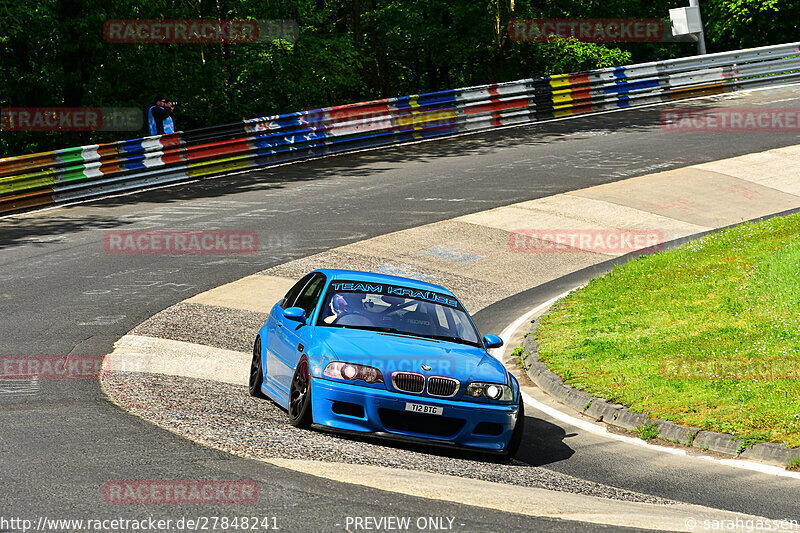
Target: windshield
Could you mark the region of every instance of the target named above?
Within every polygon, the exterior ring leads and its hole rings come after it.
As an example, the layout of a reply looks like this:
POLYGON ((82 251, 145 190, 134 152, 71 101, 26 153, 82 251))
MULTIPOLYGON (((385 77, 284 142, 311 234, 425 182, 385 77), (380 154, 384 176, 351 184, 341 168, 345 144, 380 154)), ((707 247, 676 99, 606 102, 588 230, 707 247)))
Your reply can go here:
POLYGON ((478 333, 460 303, 451 296, 434 292, 380 284, 368 284, 360 282, 337 282, 332 282, 323 302, 318 325, 380 331, 391 333, 416 336, 477 346, 481 346, 478 333))

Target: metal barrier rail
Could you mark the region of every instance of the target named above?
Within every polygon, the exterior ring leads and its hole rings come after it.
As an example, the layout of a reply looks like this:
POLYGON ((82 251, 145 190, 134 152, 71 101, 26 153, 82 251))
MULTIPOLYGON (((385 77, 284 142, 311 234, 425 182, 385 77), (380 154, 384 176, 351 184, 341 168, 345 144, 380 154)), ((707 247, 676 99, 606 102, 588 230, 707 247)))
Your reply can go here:
POLYGON ((380 100, 251 119, 241 122, 163 135, 0 159, 0 214, 184 181, 271 164, 429 138, 562 117, 786 83, 800 82, 800 42, 597 70, 380 100))

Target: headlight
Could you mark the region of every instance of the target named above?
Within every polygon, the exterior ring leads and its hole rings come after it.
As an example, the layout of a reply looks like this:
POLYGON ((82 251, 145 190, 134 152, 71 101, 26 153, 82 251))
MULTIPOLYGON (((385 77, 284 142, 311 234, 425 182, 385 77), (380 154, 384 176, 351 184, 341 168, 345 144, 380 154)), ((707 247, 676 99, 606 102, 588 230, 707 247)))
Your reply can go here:
POLYGON ((491 400, 498 401, 509 401, 513 400, 513 392, 511 388, 505 385, 490 383, 479 383, 470 383, 466 390, 466 394, 475 398, 485 397, 491 400))
POLYGON ((351 381, 362 380, 370 384, 384 381, 382 374, 378 369, 371 367, 362 365, 336 361, 328 364, 323 372, 324 376, 332 378, 351 381))

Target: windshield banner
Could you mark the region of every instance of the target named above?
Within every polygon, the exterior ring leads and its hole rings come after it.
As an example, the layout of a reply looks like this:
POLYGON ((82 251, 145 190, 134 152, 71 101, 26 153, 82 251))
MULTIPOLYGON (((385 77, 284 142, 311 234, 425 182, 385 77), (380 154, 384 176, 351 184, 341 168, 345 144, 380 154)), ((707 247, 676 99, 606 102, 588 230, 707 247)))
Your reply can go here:
POLYGON ((459 308, 459 304, 457 300, 450 296, 431 291, 407 287, 397 286, 379 283, 372 283, 360 281, 350 281, 336 280, 330 283, 330 291, 335 292, 360 292, 399 297, 439 303, 454 308, 459 308))

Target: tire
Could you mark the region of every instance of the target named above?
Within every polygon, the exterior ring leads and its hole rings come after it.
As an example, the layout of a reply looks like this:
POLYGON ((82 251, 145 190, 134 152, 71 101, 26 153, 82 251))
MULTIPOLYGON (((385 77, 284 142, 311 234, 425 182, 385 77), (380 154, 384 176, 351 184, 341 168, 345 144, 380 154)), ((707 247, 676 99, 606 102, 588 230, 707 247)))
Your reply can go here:
POLYGON ((511 437, 503 455, 507 458, 513 458, 518 451, 521 444, 524 431, 524 423, 525 419, 524 408, 524 403, 521 394, 520 395, 518 409, 517 421, 511 437))
POLYGON ((300 360, 293 376, 290 388, 288 409, 289 421, 293 426, 304 428, 310 426, 312 419, 310 379, 309 365, 305 357, 300 360))
POLYGON ((253 350, 253 357, 251 363, 249 379, 249 394, 254 397, 266 399, 266 397, 261 390, 263 382, 262 355, 261 335, 258 335, 255 340, 253 350))

